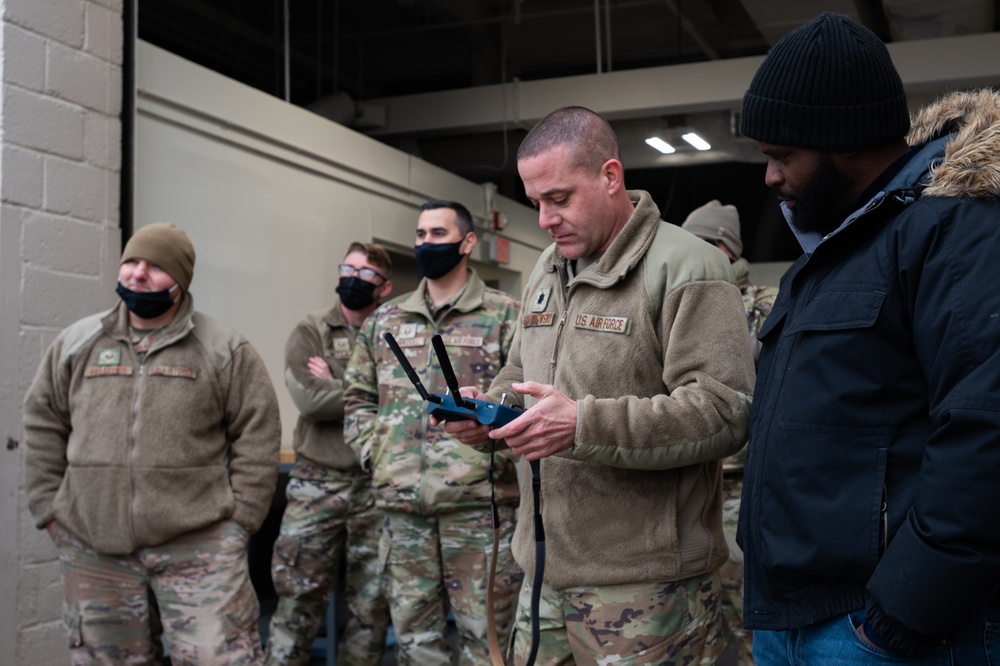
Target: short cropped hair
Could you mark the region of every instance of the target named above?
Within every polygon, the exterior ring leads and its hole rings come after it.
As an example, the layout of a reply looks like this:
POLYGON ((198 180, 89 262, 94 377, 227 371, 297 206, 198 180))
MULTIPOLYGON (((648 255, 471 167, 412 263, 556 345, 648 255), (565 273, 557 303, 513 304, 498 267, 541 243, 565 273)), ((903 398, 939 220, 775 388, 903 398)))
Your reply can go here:
POLYGON ((355 253, 362 253, 370 263, 382 269, 387 277, 391 276, 392 268, 392 263, 391 258, 387 250, 381 245, 374 243, 351 242, 345 257, 350 254, 355 253))
POLYGON ((452 209, 456 214, 456 224, 463 238, 469 233, 475 233, 472 216, 469 210, 462 204, 454 201, 438 200, 430 200, 421 205, 420 210, 425 211, 445 208, 452 209))
POLYGON ((532 128, 520 145, 517 152, 518 161, 539 155, 561 145, 569 145, 573 168, 596 172, 608 159, 621 160, 617 137, 610 125, 605 119, 587 108, 576 106, 559 108, 547 115, 532 128))

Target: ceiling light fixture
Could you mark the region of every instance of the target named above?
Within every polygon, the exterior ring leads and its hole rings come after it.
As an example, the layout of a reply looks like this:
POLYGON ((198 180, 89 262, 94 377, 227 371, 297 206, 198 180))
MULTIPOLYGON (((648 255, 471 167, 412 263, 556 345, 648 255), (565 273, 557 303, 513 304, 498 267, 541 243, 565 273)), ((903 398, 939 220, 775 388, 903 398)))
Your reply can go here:
POLYGON ((644 141, 650 146, 664 154, 670 154, 675 152, 675 148, 665 141, 657 137, 650 137, 644 141))
POLYGON ((712 146, 694 132, 683 134, 682 137, 685 141, 698 150, 701 151, 709 150, 712 146))

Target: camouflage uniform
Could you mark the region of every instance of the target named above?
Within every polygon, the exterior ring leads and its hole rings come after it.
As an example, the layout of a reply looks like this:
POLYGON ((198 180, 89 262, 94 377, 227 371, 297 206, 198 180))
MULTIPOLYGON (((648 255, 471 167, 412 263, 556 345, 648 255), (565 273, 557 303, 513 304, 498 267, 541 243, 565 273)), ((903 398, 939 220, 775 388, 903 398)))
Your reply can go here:
MULTIPOLYGON (((537 666, 560 666, 572 664, 634 666, 689 666, 714 664, 725 646, 720 613, 720 584, 718 576, 713 573, 677 581, 651 585, 647 583, 565 588, 558 591, 543 583, 539 607, 540 642, 535 662, 537 666)), ((513 642, 516 666, 527 663, 531 644, 531 620, 529 613, 532 578, 528 575, 521 590, 513 642)))
POLYGON ((344 318, 338 298, 331 309, 309 314, 293 331, 286 345, 286 386, 300 412, 293 439, 297 459, 286 488, 287 504, 273 551, 272 578, 280 600, 270 625, 267 649, 267 664, 308 664, 311 648, 341 568, 341 558, 346 555, 345 594, 348 617, 337 651, 337 662, 345 666, 374 666, 381 663, 388 630, 389 614, 377 566, 377 550, 381 527, 381 513, 375 509, 369 478, 343 439, 343 376, 356 334, 344 318), (307 368, 310 356, 323 356, 331 370, 332 378, 314 377, 307 368))
MULTIPOLYGON (((385 575, 401 662, 422 665, 451 664, 445 639, 446 623, 446 599, 459 631, 460 664, 487 664, 487 591, 492 543, 492 528, 489 513, 479 509, 427 516, 390 512, 386 513, 382 540, 379 545, 379 561, 385 575)), ((510 634, 514 603, 522 575, 510 552, 510 540, 513 534, 516 508, 511 506, 499 506, 501 525, 494 603, 498 635, 503 645, 510 634)))
MULTIPOLYGON (((441 426, 431 427, 421 397, 380 335, 391 331, 430 393, 445 393, 447 388, 430 340, 433 334, 441 334, 460 385, 473 385, 484 391, 505 361, 516 323, 517 303, 511 296, 488 288, 471 269, 464 289, 450 303, 433 312, 426 301, 426 280, 413 292, 390 301, 371 314, 363 326, 345 377, 347 383, 345 437, 363 462, 371 468, 376 505, 386 512, 380 555, 400 663, 428 666, 451 663, 444 637, 445 619, 442 588, 447 594, 458 627, 464 663, 488 664, 485 617, 486 557, 492 537, 489 516, 491 489, 487 474, 491 456, 465 446, 445 433, 441 426), (484 597, 474 603, 471 594, 484 597)), ((503 642, 511 604, 521 577, 510 555, 510 536, 518 493, 516 469, 510 452, 496 453, 495 494, 506 515, 498 571, 498 608, 503 642)))
POLYGON ((106 664, 124 665, 153 663, 154 655, 149 636, 149 589, 153 590, 168 643, 172 665, 239 665, 260 664, 263 658, 257 629, 258 601, 247 571, 246 547, 250 533, 235 521, 225 521, 184 535, 160 546, 140 549, 128 556, 109 556, 101 554, 57 524, 52 535, 58 551, 65 598, 65 622, 73 665, 106 664))
MULTIPOLYGON (((726 631, 738 655, 739 663, 744 666, 754 664, 752 653, 752 632, 744 629, 742 617, 743 599, 743 554, 736 542, 736 537, 741 499, 746 448, 723 460, 723 528, 730 554, 729 558, 719 571, 722 587, 722 608, 726 631)), ((749 285, 749 263, 744 259, 738 259, 733 266, 741 292, 747 317, 749 338, 755 364, 758 360, 761 346, 757 336, 771 310, 778 291, 777 287, 749 285)))
POLYGON ((733 264, 733 268, 737 283, 741 290, 744 307, 747 315, 749 340, 755 364, 758 362, 762 343, 756 338, 770 313, 778 292, 778 288, 774 286, 753 285, 749 283, 749 264, 746 260, 741 258, 733 264))

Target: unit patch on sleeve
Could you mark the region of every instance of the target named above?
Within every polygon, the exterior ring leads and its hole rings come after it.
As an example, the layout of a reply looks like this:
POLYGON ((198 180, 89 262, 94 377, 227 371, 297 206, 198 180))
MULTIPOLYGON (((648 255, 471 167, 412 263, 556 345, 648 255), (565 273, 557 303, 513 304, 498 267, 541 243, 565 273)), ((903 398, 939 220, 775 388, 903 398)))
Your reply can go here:
POLYGON ((629 318, 625 317, 606 316, 584 313, 575 315, 574 324, 575 328, 604 332, 618 333, 627 335, 629 332, 629 318))
POLYGON ((545 313, 537 313, 525 314, 522 319, 522 327, 526 328, 544 326, 551 326, 553 323, 555 315, 551 312, 545 313))
POLYGON ((532 312, 544 312, 546 308, 552 289, 551 287, 540 287, 536 292, 532 300, 529 310, 532 312))

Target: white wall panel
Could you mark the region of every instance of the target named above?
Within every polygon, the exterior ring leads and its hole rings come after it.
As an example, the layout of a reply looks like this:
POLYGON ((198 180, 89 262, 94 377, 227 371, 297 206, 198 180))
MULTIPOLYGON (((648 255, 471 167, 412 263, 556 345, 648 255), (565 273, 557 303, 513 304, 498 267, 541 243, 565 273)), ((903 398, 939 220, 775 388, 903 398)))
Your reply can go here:
MULTIPOLYGON (((197 260, 191 289, 197 308, 220 318, 241 331, 264 357, 282 407, 283 446, 288 447, 297 414, 283 386, 283 348, 290 330, 307 312, 328 306, 335 294, 337 265, 353 240, 385 242, 404 249, 412 246, 419 204, 430 197, 462 201, 478 218, 486 219, 484 188, 300 108, 223 77, 148 44, 140 43, 137 73, 138 105, 136 135, 136 226, 167 220, 185 229, 196 247, 197 260)), ((484 278, 498 280, 501 287, 519 296, 520 285, 549 239, 537 226, 536 213, 524 206, 498 196, 497 206, 512 219, 504 234, 513 240, 509 267, 481 267, 484 278)))

